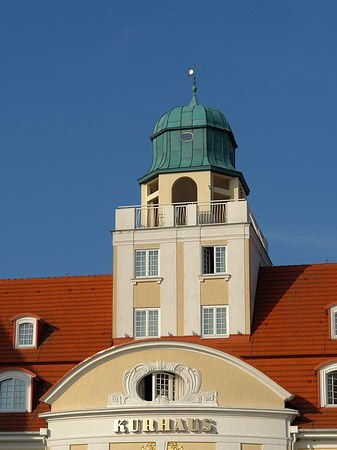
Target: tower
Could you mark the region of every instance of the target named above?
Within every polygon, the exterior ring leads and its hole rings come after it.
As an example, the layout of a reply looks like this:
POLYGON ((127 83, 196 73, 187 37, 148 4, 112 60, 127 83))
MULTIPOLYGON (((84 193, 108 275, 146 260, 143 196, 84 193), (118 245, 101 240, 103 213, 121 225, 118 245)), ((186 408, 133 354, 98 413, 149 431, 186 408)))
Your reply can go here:
POLYGON ((196 85, 194 76, 193 96, 189 106, 177 106, 161 116, 155 124, 152 135, 153 157, 152 164, 148 172, 138 180, 141 187, 141 205, 137 207, 121 207, 116 210, 116 226, 113 234, 114 256, 114 283, 113 302, 114 338, 131 337, 135 339, 158 338, 165 336, 185 336, 198 335, 204 338, 227 338, 234 334, 249 335, 259 266, 270 265, 266 241, 249 207, 247 200, 249 189, 243 175, 235 166, 235 154, 237 146, 232 130, 225 116, 220 110, 199 104, 196 97, 196 85))

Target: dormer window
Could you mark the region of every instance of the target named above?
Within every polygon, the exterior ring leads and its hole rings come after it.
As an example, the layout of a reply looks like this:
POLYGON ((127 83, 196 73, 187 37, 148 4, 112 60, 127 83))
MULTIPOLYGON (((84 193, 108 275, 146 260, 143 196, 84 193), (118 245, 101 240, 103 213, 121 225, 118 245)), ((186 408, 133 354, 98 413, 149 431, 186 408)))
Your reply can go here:
POLYGON ((36 348, 36 332, 37 324, 36 326, 37 319, 32 317, 22 317, 16 321, 15 328, 15 348, 36 348))
POLYGON ((37 316, 27 314, 14 317, 12 320, 14 323, 14 348, 21 349, 37 348, 38 344, 38 338, 41 333, 42 329, 43 323, 42 319, 37 316))
POLYGON ((320 370, 320 387, 321 407, 337 407, 337 362, 332 362, 320 367, 319 372, 320 370))
POLYGON ((330 327, 331 339, 337 339, 337 306, 335 306, 330 309, 330 327))

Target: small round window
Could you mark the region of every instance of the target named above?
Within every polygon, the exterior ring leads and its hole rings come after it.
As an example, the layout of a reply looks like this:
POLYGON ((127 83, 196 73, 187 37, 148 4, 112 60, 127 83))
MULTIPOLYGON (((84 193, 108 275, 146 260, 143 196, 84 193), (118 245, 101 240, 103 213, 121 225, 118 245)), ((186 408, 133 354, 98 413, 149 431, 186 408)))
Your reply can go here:
POLYGON ((185 132, 181 134, 181 141, 184 142, 188 142, 193 140, 193 133, 189 132, 185 132))

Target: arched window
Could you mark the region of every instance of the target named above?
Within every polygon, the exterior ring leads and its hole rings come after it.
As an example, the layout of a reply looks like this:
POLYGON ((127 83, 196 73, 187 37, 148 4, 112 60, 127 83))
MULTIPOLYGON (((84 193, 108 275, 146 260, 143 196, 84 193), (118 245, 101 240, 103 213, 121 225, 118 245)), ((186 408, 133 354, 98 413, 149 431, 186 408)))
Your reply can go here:
POLYGON ((181 177, 174 182, 172 188, 172 203, 175 204, 175 210, 174 214, 175 218, 175 225, 178 226, 187 225, 187 208, 186 204, 189 203, 197 202, 197 186, 194 180, 188 177, 181 177))
POLYGON ((11 370, 13 371, 1 372, 0 375, 0 412, 20 412, 31 411, 32 376, 28 373, 18 370, 11 370))
POLYGON ((335 370, 336 371, 328 372, 326 376, 327 390, 326 394, 327 396, 327 404, 330 405, 337 405, 337 371, 335 370))
POLYGON ((179 203, 188 203, 197 201, 197 186, 195 182, 192 178, 186 177, 182 177, 177 179, 174 183, 172 187, 172 204, 179 203))
POLYGON ((15 318, 15 348, 36 348, 37 346, 38 322, 38 318, 29 316, 25 316, 23 317, 15 318))
POLYGON ((149 374, 140 380, 138 387, 139 396, 144 400, 148 401, 152 401, 161 396, 165 397, 169 400, 173 401, 178 400, 183 397, 184 393, 184 387, 185 383, 183 379, 177 375, 173 373, 167 372, 161 372, 157 371, 149 374))
POLYGON ((337 339, 337 306, 333 306, 335 307, 330 308, 330 323, 331 339, 337 339))

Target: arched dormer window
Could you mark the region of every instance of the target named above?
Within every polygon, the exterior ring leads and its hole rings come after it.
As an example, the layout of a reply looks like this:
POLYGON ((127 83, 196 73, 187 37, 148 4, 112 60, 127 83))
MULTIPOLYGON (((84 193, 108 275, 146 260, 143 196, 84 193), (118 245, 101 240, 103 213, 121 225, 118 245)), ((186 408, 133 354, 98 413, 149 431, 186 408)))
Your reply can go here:
POLYGON ((330 308, 330 331, 331 339, 337 339, 337 305, 330 308))
POLYGON ((30 315, 20 315, 15 317, 11 319, 14 323, 14 348, 38 348, 38 342, 42 329, 44 323, 40 317, 34 315, 30 315))
POLYGON ((0 412, 31 412, 32 408, 32 380, 35 375, 34 374, 19 370, 11 370, 4 372, 0 372, 0 412))
POLYGON ((320 386, 321 408, 326 406, 331 407, 337 407, 337 362, 333 362, 324 365, 320 369, 320 386))

